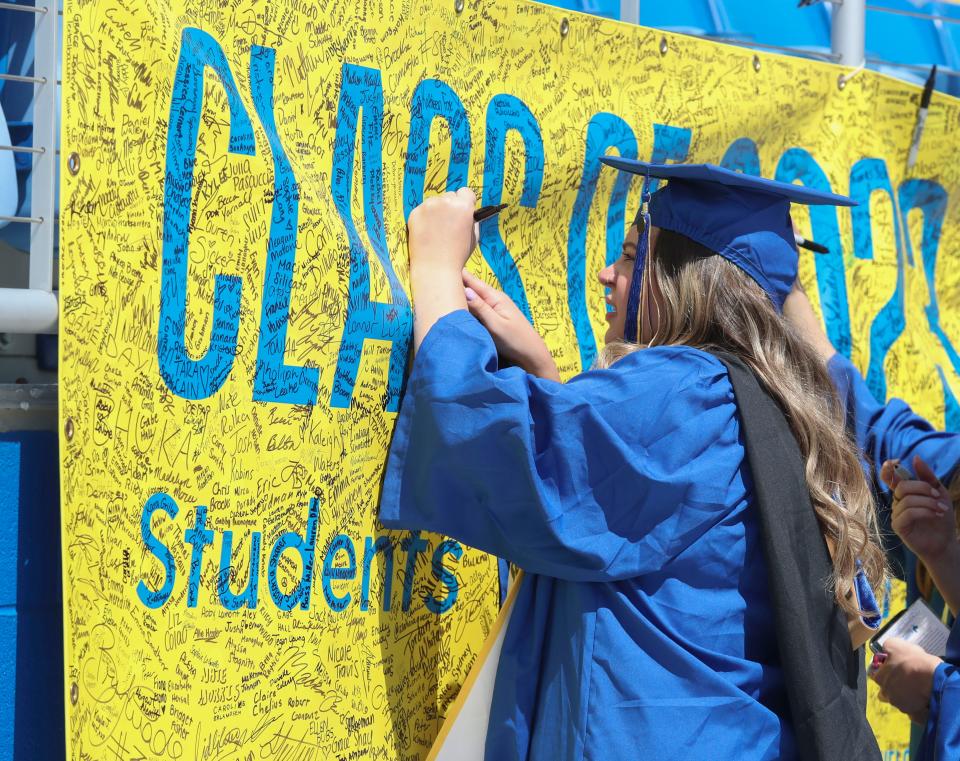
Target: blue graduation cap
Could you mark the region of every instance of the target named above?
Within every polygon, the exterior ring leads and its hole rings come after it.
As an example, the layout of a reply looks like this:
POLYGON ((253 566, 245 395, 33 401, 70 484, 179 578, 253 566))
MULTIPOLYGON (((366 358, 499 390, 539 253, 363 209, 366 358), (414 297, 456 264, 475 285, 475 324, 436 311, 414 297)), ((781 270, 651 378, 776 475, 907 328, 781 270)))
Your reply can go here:
POLYGON ((650 225, 682 234, 729 260, 750 275, 764 289, 779 312, 798 274, 798 256, 790 213, 790 204, 853 206, 857 203, 846 197, 801 186, 740 173, 710 164, 658 164, 606 155, 600 161, 617 169, 645 176, 642 210, 646 231, 639 244, 627 307, 625 338, 635 341, 637 334, 637 316, 650 225), (669 180, 668 184, 650 196, 648 190, 651 178, 669 180))

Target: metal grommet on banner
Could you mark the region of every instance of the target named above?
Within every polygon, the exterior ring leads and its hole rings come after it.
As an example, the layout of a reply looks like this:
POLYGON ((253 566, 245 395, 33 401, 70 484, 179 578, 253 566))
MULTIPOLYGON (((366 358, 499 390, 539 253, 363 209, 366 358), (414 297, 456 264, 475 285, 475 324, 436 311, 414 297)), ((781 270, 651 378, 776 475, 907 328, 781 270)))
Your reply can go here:
POLYGON ((568 35, 569 31, 569 22, 567 18, 563 18, 560 24, 560 34, 564 39, 568 35))
POLYGON ((666 38, 662 37, 659 44, 659 49, 661 56, 665 56, 668 51, 668 43, 666 38))
POLYGON ((464 10, 465 4, 464 0, 455 0, 454 6, 456 14, 460 14, 464 10))
POLYGON ((79 695, 79 688, 77 682, 72 682, 70 690, 70 699, 71 705, 76 705, 78 701, 79 695))
POLYGON ((74 424, 71 417, 66 419, 64 431, 66 439, 70 441, 73 439, 75 431, 74 424))
POLYGON ((761 61, 758 55, 753 55, 753 67, 755 72, 759 72, 761 68, 761 61))
POLYGON ((80 164, 80 158, 77 152, 72 152, 69 156, 67 160, 67 166, 69 171, 71 175, 75 175, 79 172, 80 164))

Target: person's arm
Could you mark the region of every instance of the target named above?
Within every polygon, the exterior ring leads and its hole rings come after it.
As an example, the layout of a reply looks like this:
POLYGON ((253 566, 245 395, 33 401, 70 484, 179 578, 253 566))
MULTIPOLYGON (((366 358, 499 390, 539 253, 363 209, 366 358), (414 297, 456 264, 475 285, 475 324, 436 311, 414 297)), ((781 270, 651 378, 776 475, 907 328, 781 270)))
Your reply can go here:
POLYGON ((787 321, 811 344, 826 364, 836 355, 836 351, 826 334, 820 320, 817 316, 798 278, 784 303, 783 314, 787 321))
POLYGON ((465 269, 462 274, 469 310, 489 332, 497 348, 500 357, 536 376, 551 380, 560 381, 559 370, 545 343, 513 301, 502 292, 488 285, 465 269))
POLYGON ((880 665, 871 667, 871 676, 880 686, 880 700, 891 704, 909 716, 912 721, 925 726, 918 756, 926 759, 960 759, 960 668, 928 654, 916 645, 897 639, 890 639, 885 642, 886 658, 880 665))
POLYGON ((916 478, 901 480, 895 472, 896 461, 883 462, 880 474, 886 485, 893 490, 892 520, 891 525, 896 534, 913 553, 924 563, 948 606, 955 615, 960 609, 960 540, 957 529, 955 506, 948 489, 941 483, 927 464, 919 457, 914 457, 912 465, 916 478))
MULTIPOLYGON (((876 666, 871 666, 870 675, 880 688, 879 699, 892 705, 907 715, 916 723, 925 724, 932 691, 935 670, 943 663, 940 658, 930 655, 917 645, 897 638, 888 638, 884 643, 884 659, 876 666)), ((879 661, 875 657, 874 664, 879 661)))
POLYGON ((933 674, 926 728, 918 757, 929 759, 960 759, 960 669, 950 663, 940 663, 933 674))
POLYGON ((955 543, 951 549, 935 560, 924 560, 925 565, 930 572, 935 584, 955 617, 960 611, 960 546, 955 543))
POLYGON ((452 312, 466 308, 467 304, 461 277, 461 272, 475 245, 473 214, 476 204, 476 195, 468 188, 462 188, 457 191, 429 198, 411 212, 408 221, 408 247, 410 262, 410 274, 414 305, 414 353, 418 352, 425 337, 440 318, 452 312))
POLYGON ((942 482, 949 482, 960 463, 960 435, 935 430, 930 423, 918 415, 901 399, 879 400, 874 398, 858 369, 845 357, 834 350, 821 324, 802 288, 797 284, 784 303, 784 317, 817 351, 827 364, 827 368, 835 387, 846 410, 848 427, 860 450, 868 458, 871 479, 882 493, 885 486, 878 470, 886 460, 899 459, 909 463, 916 454, 924 458, 942 482))
POLYGON ((626 357, 610 369, 585 373, 564 384, 538 378, 515 367, 500 369, 491 335, 465 310, 441 316, 425 338, 415 361, 394 433, 380 504, 380 520, 388 528, 421 529, 439 533, 503 558, 531 572, 574 581, 607 581, 637 576, 663 566, 721 520, 728 508, 730 457, 738 448, 735 400, 722 365, 712 357, 682 346, 647 349, 626 357))
POLYGON ((469 188, 462 188, 457 191, 430 198, 412 211, 408 221, 408 246, 415 318, 414 327, 414 352, 418 352, 425 337, 440 318, 454 311, 467 308, 489 331, 502 357, 532 374, 552 380, 561 380, 556 365, 542 338, 508 297, 477 278, 463 267, 476 245, 476 228, 472 218, 477 198, 469 188))

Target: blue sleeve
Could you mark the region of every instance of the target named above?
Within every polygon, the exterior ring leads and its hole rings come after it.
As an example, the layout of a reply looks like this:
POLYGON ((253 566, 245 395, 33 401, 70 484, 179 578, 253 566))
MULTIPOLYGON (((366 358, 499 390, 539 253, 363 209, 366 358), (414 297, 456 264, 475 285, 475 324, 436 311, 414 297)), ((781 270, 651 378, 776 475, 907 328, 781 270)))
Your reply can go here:
POLYGON ((949 759, 960 759, 960 669, 950 663, 943 663, 935 670, 927 723, 921 743, 918 758, 928 761, 945 761, 949 759))
POLYGON ((446 315, 428 333, 418 353, 396 424, 381 498, 380 519, 386 527, 432 530, 509 560, 531 572, 578 581, 609 580, 639 575, 662 566, 724 517, 731 481, 743 458, 732 388, 723 365, 712 356, 682 346, 647 349, 622 358, 612 369, 584 373, 565 384, 540 379, 515 368, 498 369, 496 348, 486 330, 465 310, 446 315))
POLYGON ((848 428, 855 436, 858 448, 868 458, 872 479, 880 490, 887 491, 879 476, 881 465, 888 459, 900 459, 911 471, 913 455, 918 455, 929 464, 942 482, 949 483, 960 460, 960 435, 935 430, 926 420, 915 414, 905 402, 895 398, 883 405, 874 398, 856 367, 845 357, 838 353, 828 363, 829 372, 846 410, 848 428))

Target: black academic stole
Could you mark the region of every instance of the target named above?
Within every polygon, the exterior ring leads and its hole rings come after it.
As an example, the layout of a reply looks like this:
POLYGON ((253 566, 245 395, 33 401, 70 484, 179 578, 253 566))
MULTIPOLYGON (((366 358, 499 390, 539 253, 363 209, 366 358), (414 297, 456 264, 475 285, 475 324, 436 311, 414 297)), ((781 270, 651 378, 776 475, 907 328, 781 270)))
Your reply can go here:
POLYGON ((802 454, 782 411, 743 362, 728 353, 715 355, 727 367, 735 395, 753 483, 761 530, 761 542, 766 560, 780 657, 799 757, 805 761, 877 761, 882 755, 865 714, 865 677, 863 649, 853 650, 846 616, 828 589, 832 566, 829 552, 813 509, 805 478, 802 454))

